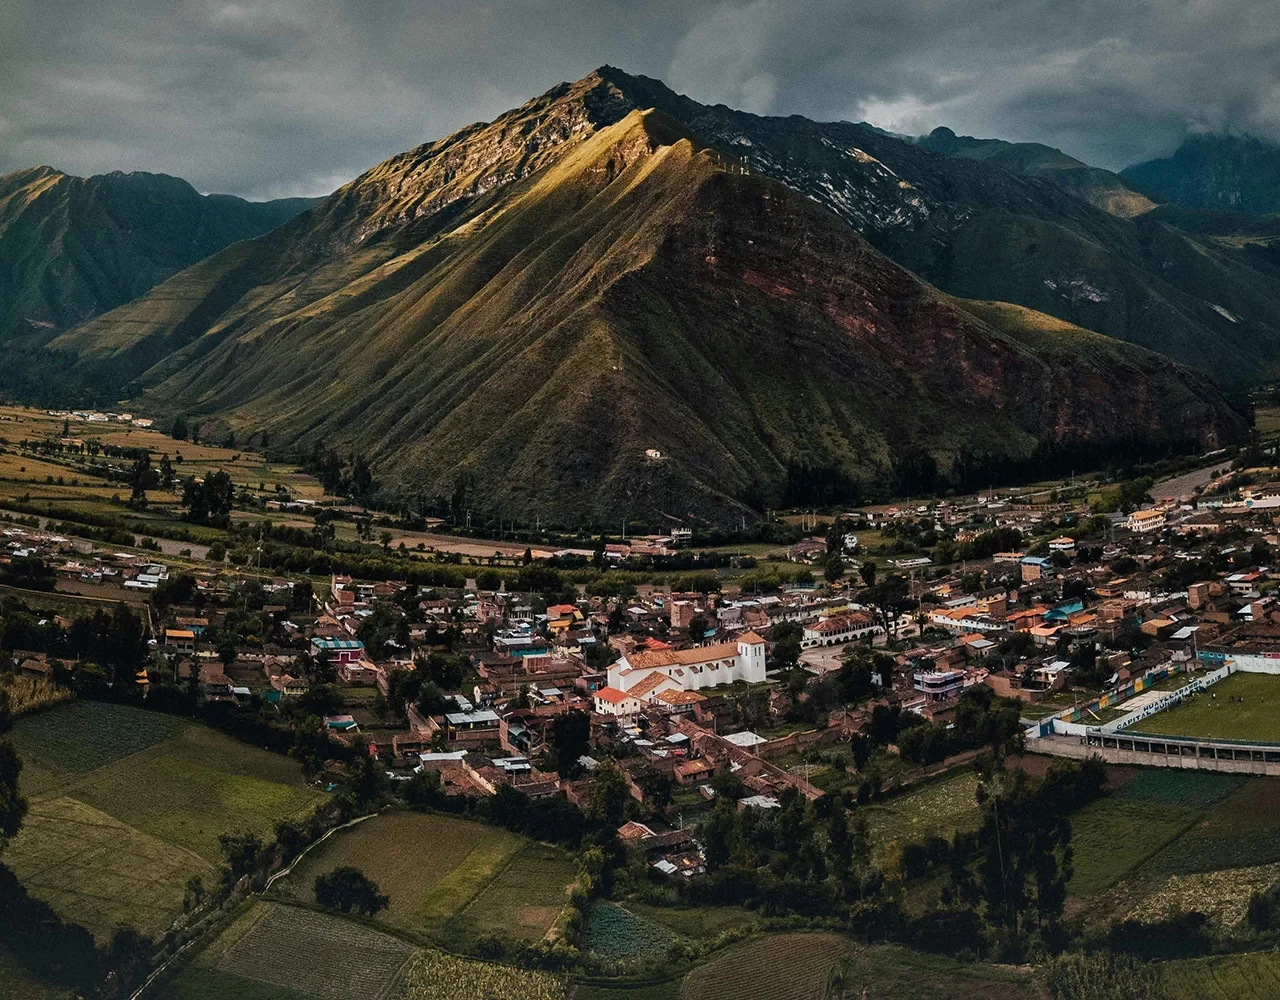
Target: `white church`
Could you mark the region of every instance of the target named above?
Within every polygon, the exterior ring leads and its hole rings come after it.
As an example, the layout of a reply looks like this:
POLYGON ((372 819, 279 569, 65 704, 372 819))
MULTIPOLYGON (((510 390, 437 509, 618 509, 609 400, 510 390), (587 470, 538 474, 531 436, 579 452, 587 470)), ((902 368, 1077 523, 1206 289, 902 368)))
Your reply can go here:
POLYGON ((636 652, 621 658, 608 667, 608 690, 626 696, 630 703, 655 700, 661 693, 674 690, 695 691, 737 681, 755 683, 765 681, 765 640, 753 631, 748 631, 735 641, 680 650, 657 650, 636 652))

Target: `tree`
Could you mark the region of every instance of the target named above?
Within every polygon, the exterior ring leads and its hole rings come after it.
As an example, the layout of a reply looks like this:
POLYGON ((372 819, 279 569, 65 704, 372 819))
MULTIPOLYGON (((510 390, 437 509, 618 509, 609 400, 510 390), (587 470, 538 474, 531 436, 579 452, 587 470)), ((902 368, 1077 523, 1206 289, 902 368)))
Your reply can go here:
POLYGON ((699 642, 703 640, 708 627, 708 621, 703 615, 694 615, 690 620, 688 626, 688 634, 695 642, 699 642))
POLYGON ((1066 897, 1066 884, 1072 876, 1071 826, 1067 805, 1055 794, 1056 788, 1034 789, 1024 771, 1015 771, 1011 780, 1003 776, 978 788, 983 821, 979 834, 981 888, 990 921, 1018 933, 1033 928, 1042 929, 1055 924, 1061 917, 1066 897))
POLYGON ((129 506, 135 509, 144 509, 147 505, 146 488, 152 473, 149 454, 144 453, 135 460, 131 475, 132 491, 129 506))
POLYGON ((377 883, 366 877, 360 869, 350 866, 344 866, 317 877, 314 884, 314 893, 317 903, 325 908, 344 913, 355 912, 371 916, 386 908, 390 898, 380 893, 377 883))
POLYGON ((672 802, 674 787, 674 782, 672 776, 656 770, 645 773, 638 783, 648 801, 654 810, 660 812, 664 811, 672 802))
POLYGON ((207 896, 202 877, 197 874, 190 876, 185 885, 183 906, 184 912, 188 912, 199 907, 207 896))
POLYGON ((201 482, 192 477, 185 480, 182 501, 182 505, 187 508, 186 519, 199 524, 225 525, 231 510, 234 498, 234 485, 229 474, 221 470, 207 475, 201 482))
POLYGON ((581 769, 579 759, 588 753, 590 746, 590 715, 582 710, 573 710, 553 717, 551 728, 551 741, 556 753, 556 768, 562 778, 571 778, 577 775, 581 769))
POLYGON ((353 763, 351 767, 350 787, 356 803, 362 809, 370 807, 386 789, 388 782, 385 770, 375 757, 363 753, 353 763))
POLYGON ((262 841, 256 834, 242 832, 221 834, 218 839, 223 854, 226 860, 233 881, 237 880, 253 870, 262 854, 263 846, 262 841))
POLYGON ((288 819, 281 819, 275 824, 274 831, 276 844, 286 862, 300 854, 307 844, 307 835, 303 828, 298 822, 288 819))
POLYGON ((613 760, 605 760, 593 772, 593 784, 586 812, 588 817, 605 829, 614 830, 624 822, 624 812, 629 793, 625 779, 613 760))
POLYGON ((738 831, 738 815, 736 805, 730 800, 720 798, 702 830, 702 837, 707 865, 712 870, 722 867, 731 859, 738 831))
POLYGON ((159 474, 161 486, 166 490, 172 490, 176 475, 171 462, 167 453, 163 453, 161 461, 159 474))
MULTIPOLYGON (((28 806, 26 799, 20 794, 18 781, 22 763, 12 743, 7 740, 0 740, 0 853, 10 838, 16 835, 26 814, 28 806)), ((8 730, 11 718, 7 693, 0 690, 0 735, 8 730)))
POLYGON ((176 440, 185 441, 188 437, 188 426, 185 417, 181 414, 174 418, 171 431, 171 436, 176 440))
POLYGON ((827 558, 824 567, 824 577, 828 583, 833 584, 841 578, 845 572, 845 564, 843 559, 838 551, 831 553, 827 558))
POLYGON ((294 742, 289 754, 302 765, 307 780, 312 780, 319 774, 330 753, 329 739, 322 720, 317 715, 307 715, 295 727, 294 742))
POLYGON ((864 583, 868 587, 875 586, 877 574, 877 567, 874 562, 868 561, 862 564, 859 570, 859 574, 864 583))

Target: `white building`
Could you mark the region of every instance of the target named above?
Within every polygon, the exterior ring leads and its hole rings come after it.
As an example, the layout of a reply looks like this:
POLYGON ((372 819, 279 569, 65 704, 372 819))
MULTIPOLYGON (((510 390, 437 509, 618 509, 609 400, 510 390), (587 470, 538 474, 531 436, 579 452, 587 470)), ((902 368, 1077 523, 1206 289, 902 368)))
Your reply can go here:
POLYGON ((691 691, 739 681, 757 683, 765 681, 765 640, 753 631, 747 631, 735 641, 681 650, 662 650, 635 652, 618 660, 608 668, 608 687, 640 696, 656 696, 660 690, 674 688, 691 691))
POLYGON ((806 649, 811 647, 837 645, 864 637, 883 633, 884 629, 873 620, 870 614, 863 612, 851 612, 831 616, 805 627, 802 634, 801 647, 806 649))
POLYGON ((1162 529, 1166 523, 1165 512, 1158 510, 1138 510, 1130 514, 1127 524, 1130 530, 1137 532, 1149 532, 1162 529))
POLYGON ((597 713, 603 715, 609 715, 620 718, 631 718, 640 712, 642 705, 640 699, 616 688, 607 686, 597 690, 593 695, 594 708, 597 713))

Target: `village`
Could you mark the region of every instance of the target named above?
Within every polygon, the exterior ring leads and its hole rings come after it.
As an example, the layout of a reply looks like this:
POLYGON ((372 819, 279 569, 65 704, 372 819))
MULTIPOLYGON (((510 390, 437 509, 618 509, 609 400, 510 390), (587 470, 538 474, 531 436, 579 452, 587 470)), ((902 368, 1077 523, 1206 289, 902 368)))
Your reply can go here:
MULTIPOLYGON (((155 553, 120 551, 14 519, 2 530, 5 564, 82 594, 131 594, 145 602, 150 654, 135 683, 196 687, 202 700, 268 708, 302 699, 320 711, 329 737, 378 759, 395 778, 431 771, 450 795, 493 796, 499 788, 586 803, 600 759, 617 762, 638 817, 619 832, 665 871, 700 871, 696 825, 719 794, 732 794, 740 809, 777 809, 788 788, 809 800, 867 781, 848 747, 872 734, 877 710, 949 730, 964 693, 980 688, 1017 703, 1024 728, 1048 752, 1064 752, 1057 737, 1116 719, 1121 695, 1222 661, 1223 652, 1280 625, 1271 566, 1280 483, 1255 484, 1226 468, 1192 496, 1138 499, 1131 510, 1097 514, 1086 501, 1021 502, 1016 492, 807 518, 816 530, 785 549, 785 564, 824 572, 749 593, 730 583, 695 592, 646 583, 617 595, 522 592, 477 567, 457 589, 331 573, 325 586, 198 561, 172 567, 155 553), (867 533, 912 540, 914 552, 877 564, 859 548, 867 533), (821 686, 856 663, 869 678, 848 702, 832 704, 821 686), (557 753, 557 719, 581 716, 580 753, 568 764, 557 753), (813 759, 827 761, 811 783, 813 759)), ((879 752, 899 759, 873 773, 877 793, 884 773, 899 782, 974 747, 938 738, 923 750, 897 738, 912 727, 900 721, 879 752)), ((622 572, 637 559, 689 551, 694 533, 686 530, 600 546, 596 561, 622 572)), ((12 654, 16 672, 49 680, 72 667, 53 642, 12 654)), ((38 626, 70 631, 73 621, 54 614, 38 626)), ((581 557, 592 550, 562 549, 549 558, 581 557)))
MULTIPOLYGON (((138 719, 176 716, 276 753, 313 801, 310 836, 372 816, 317 857, 350 857, 382 889, 455 914, 427 936, 469 955, 541 939, 535 965, 566 961, 583 970, 668 969, 668 958, 603 959, 622 942, 609 914, 644 912, 649 934, 743 898, 754 922, 775 914, 854 914, 859 898, 895 907, 902 941, 949 908, 932 873, 946 852, 971 865, 971 829, 991 819, 980 792, 1026 772, 1034 783, 1078 782, 1063 808, 1104 812, 1096 846, 1087 823, 1073 841, 1077 873, 1108 865, 1107 843, 1139 832, 1096 783, 1145 769, 1219 774, 1220 781, 1280 773, 1280 727, 1266 707, 1280 643, 1279 476, 1258 453, 1223 454, 1171 464, 1167 475, 1077 479, 848 508, 781 510, 737 537, 696 524, 610 534, 506 525, 492 538, 471 510, 409 519, 330 493, 303 468, 242 448, 184 439, 94 413, 0 413, 27 428, 0 450, 11 496, 0 502, 0 685, 25 727, 63 718, 86 736, 83 746, 136 747, 138 719), (511 877, 532 879, 546 904, 533 924, 521 924, 523 891, 506 895, 487 861, 442 855, 453 872, 436 888, 427 863, 401 887, 386 880, 410 857, 435 858, 449 824, 507 829, 520 838, 511 877), (452 878, 469 878, 503 901, 486 938, 471 922, 472 903, 435 900, 452 878), (597 848, 621 885, 608 898, 575 868, 597 848), (847 826, 851 855, 835 855, 847 826)), ((65 826, 56 784, 37 784, 37 820, 10 852, 20 873, 58 872, 33 845, 65 826)), ((250 890, 287 874, 290 841, 275 811, 276 838, 257 855, 250 890)), ((43 770, 54 766, 61 729, 25 745, 43 770)), ((147 912, 142 896, 122 889, 131 921, 147 912)), ((277 765, 255 758, 243 778, 277 773, 277 765)), ((245 821, 231 806, 216 822, 231 832, 245 821)), ((214 795, 217 755, 196 785, 214 795)), ((135 758, 142 769, 149 753, 186 751, 172 739, 135 758)), ((245 890, 223 885, 217 905, 232 906, 245 890)), ((178 892, 165 919, 192 902, 178 892)), ((203 842, 206 858, 229 848, 203 842)), ((1071 895, 1090 914, 1093 897, 1071 895)))

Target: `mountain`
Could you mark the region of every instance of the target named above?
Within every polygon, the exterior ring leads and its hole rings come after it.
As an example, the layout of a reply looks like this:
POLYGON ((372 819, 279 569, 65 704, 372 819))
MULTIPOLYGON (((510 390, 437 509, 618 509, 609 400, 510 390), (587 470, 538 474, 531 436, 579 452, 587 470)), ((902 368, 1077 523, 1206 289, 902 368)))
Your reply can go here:
POLYGON ((1014 305, 960 301, 940 292, 881 254, 830 208, 751 168, 664 110, 638 108, 609 71, 560 87, 497 119, 391 158, 268 235, 226 248, 129 303, 55 339, 49 349, 112 388, 134 381, 146 412, 204 414, 228 422, 242 441, 269 435, 272 447, 335 448, 367 454, 388 494, 404 501, 443 499, 511 517, 600 524, 625 516, 660 525, 695 518, 725 524, 767 503, 831 501, 957 484, 1134 453, 1214 446, 1240 438, 1246 425, 1207 378, 1157 355, 1014 305))
POLYGON ((1092 330, 1153 349, 1238 384, 1280 374, 1280 284, 1244 265, 1240 259, 1144 214, 1127 220, 1100 210, 1042 178, 1025 176, 974 158, 941 155, 867 125, 757 116, 721 106, 707 107, 671 91, 660 82, 606 68, 600 72, 625 107, 656 107, 681 121, 704 140, 741 158, 751 171, 773 177, 831 209, 887 255, 945 291, 966 298, 1015 302, 1092 330))
POLYGON ((1193 209, 1250 213, 1280 213, 1280 145, 1248 136, 1202 135, 1188 138, 1171 156, 1134 165, 1120 171, 1124 180, 1156 201, 1193 209))
POLYGON ((982 139, 959 135, 945 127, 939 127, 929 134, 916 139, 917 144, 928 150, 950 156, 962 156, 997 165, 1014 173, 1043 178, 1099 209, 1124 218, 1132 218, 1155 207, 1154 202, 1128 187, 1117 174, 1084 163, 1053 147, 1036 143, 1013 143, 997 139, 982 139))
POLYGON ((166 278, 234 242, 258 236, 282 224, 318 199, 293 199, 256 203, 225 195, 202 196, 184 180, 164 175, 120 172, 84 178, 74 177, 44 166, 0 176, 0 341, 67 328, 141 295, 166 278))

